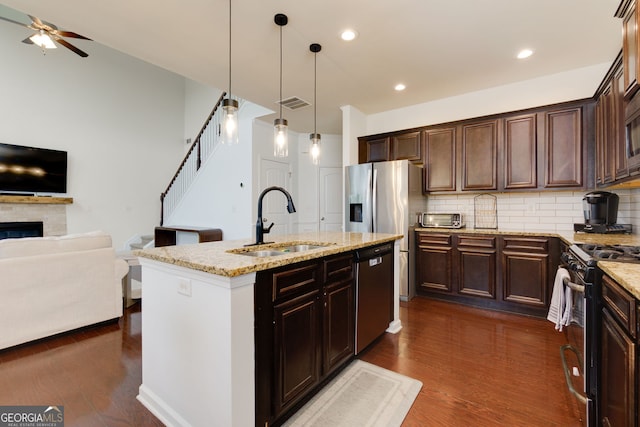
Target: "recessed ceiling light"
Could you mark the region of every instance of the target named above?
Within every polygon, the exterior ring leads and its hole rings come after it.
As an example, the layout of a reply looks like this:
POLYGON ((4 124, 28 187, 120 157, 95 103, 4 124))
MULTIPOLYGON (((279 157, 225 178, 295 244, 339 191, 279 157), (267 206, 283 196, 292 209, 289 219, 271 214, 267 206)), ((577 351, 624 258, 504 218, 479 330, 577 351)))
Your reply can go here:
POLYGON ((534 52, 530 49, 523 49, 517 54, 517 58, 520 59, 524 59, 530 57, 533 53, 534 52))
POLYGON ((398 84, 393 88, 397 91, 402 91, 407 87, 404 84, 400 83, 398 84))
POLYGON ((344 30, 341 34, 341 38, 346 41, 350 41, 355 39, 357 36, 358 35, 356 31, 351 29, 346 29, 348 30, 344 30))

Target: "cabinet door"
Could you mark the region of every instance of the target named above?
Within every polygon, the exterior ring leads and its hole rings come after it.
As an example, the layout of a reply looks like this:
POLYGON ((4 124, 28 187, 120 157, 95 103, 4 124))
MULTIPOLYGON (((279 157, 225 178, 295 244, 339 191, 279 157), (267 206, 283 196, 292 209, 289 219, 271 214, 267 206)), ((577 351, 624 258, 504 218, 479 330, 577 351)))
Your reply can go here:
POLYGON ((354 284, 352 279, 341 282, 337 282, 325 287, 324 296, 324 327, 323 376, 327 375, 344 362, 354 355, 354 318, 355 314, 354 291, 354 284))
POLYGON ((504 189, 536 188, 537 184, 537 135, 536 114, 529 114, 505 119, 504 148, 504 172, 505 176, 504 189))
POLYGON ((416 277, 417 291, 436 291, 440 293, 452 293, 453 289, 453 251, 452 242, 453 236, 449 235, 437 235, 430 233, 418 233, 417 239, 416 268, 416 277))
POLYGON ((359 163, 386 161, 391 160, 391 154, 390 137, 384 137, 382 138, 359 138, 359 163))
POLYGON ((625 125, 625 108, 626 104, 624 98, 623 68, 620 65, 614 73, 612 86, 613 92, 612 102, 613 112, 612 124, 613 126, 613 134, 612 134, 614 150, 614 179, 618 180, 629 176, 627 164, 625 125))
POLYGON ((497 158, 498 136, 498 119, 489 121, 462 125, 462 190, 497 190, 497 158))
POLYGON ((502 259, 503 301, 526 305, 543 310, 548 309, 549 290, 552 279, 550 275, 549 267, 551 262, 550 257, 550 239, 538 237, 503 237, 502 259))
POLYGON ((391 145, 393 154, 392 156, 392 160, 401 160, 405 159, 413 161, 422 161, 421 148, 421 131, 415 131, 392 136, 391 141, 391 145))
POLYGON ((456 191, 456 128, 450 128, 434 129, 424 131, 424 137, 425 157, 424 162, 425 166, 423 171, 426 191, 456 191))
POLYGON ((636 5, 634 1, 631 6, 623 18, 623 51, 624 89, 625 97, 629 98, 638 90, 638 80, 637 75, 640 68, 638 62, 639 58, 638 51, 640 44, 638 41, 639 32, 638 31, 638 18, 636 5))
POLYGON ((272 401, 276 417, 305 395, 307 391, 319 383, 320 375, 320 347, 321 343, 320 328, 320 295, 318 291, 313 291, 274 306, 274 389, 272 401))
POLYGON ((562 187, 581 187, 583 180, 582 174, 583 170, 582 153, 581 107, 550 111, 545 114, 545 188, 562 187))
POLYGON ((497 258, 496 237, 466 236, 458 236, 457 250, 459 255, 459 288, 458 293, 464 295, 494 299, 496 296, 496 262, 497 258))
POLYGON ((602 312, 600 375, 601 379, 600 396, 600 412, 601 426, 627 426, 631 427, 635 425, 636 397, 635 375, 636 349, 635 343, 631 339, 618 325, 605 307, 602 312))

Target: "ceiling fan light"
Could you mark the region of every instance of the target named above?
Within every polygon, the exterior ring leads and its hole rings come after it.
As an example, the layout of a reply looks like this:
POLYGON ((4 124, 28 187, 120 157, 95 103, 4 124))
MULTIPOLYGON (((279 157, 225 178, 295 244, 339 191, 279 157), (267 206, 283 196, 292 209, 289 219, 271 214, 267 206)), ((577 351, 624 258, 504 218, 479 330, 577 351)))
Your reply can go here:
POLYGON ((222 122, 221 143, 238 144, 238 101, 236 100, 227 98, 223 100, 222 105, 223 111, 222 122))
POLYGON ((43 31, 41 31, 28 38, 33 42, 33 43, 43 49, 53 49, 57 48, 57 47, 49 35, 43 31))

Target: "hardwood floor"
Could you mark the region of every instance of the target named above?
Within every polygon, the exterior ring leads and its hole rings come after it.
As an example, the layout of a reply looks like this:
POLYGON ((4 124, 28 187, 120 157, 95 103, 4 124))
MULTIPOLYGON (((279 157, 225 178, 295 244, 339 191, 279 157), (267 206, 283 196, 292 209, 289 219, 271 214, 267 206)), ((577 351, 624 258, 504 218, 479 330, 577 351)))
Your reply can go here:
MULTIPOLYGON (((563 341, 562 334, 555 332, 551 323, 544 320, 481 310, 417 297, 401 306, 402 331, 395 335, 387 334, 360 357, 364 360, 423 381, 423 387, 402 426, 580 426, 581 410, 566 389, 559 359, 559 346, 563 341)), ((9 349, 0 352, 0 405, 64 405, 66 426, 162 426, 160 422, 135 399, 141 380, 141 340, 140 303, 128 308, 120 321, 9 349)))

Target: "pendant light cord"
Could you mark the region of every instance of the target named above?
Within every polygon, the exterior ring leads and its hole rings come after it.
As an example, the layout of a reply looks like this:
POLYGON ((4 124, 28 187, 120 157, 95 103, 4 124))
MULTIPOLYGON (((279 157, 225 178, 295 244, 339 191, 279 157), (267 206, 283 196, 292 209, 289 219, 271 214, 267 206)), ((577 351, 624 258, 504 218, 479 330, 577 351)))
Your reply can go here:
POLYGON ((280 119, 282 119, 282 80, 283 82, 282 75, 283 53, 282 32, 282 26, 280 26, 280 102, 279 111, 280 119))
POLYGON ((232 0, 229 0, 229 89, 228 98, 231 99, 231 78, 232 74, 231 70, 232 46, 232 13, 231 8, 232 4, 232 0))
POLYGON ((317 134, 316 122, 317 118, 317 113, 316 109, 317 105, 317 53, 314 53, 314 134, 317 134))

